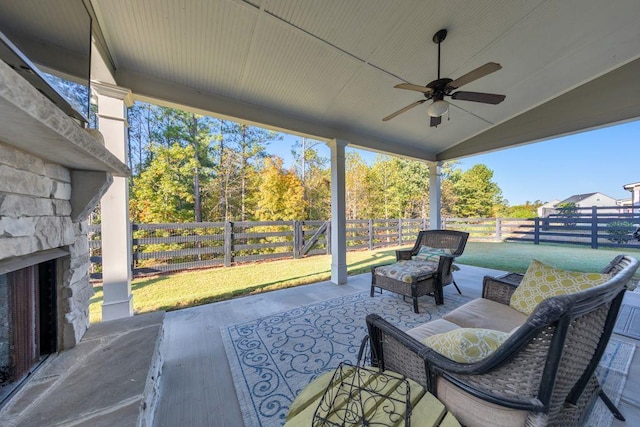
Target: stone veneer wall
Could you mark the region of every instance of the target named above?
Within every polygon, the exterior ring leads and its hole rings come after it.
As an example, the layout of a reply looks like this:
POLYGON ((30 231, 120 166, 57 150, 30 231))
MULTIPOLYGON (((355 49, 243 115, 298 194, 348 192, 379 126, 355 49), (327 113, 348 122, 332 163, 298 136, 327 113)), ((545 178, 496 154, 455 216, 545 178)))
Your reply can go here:
POLYGON ((87 237, 87 228, 85 223, 74 223, 71 219, 71 173, 68 169, 59 165, 48 163, 34 156, 18 150, 0 141, 0 260, 17 256, 23 256, 54 248, 62 248, 68 251, 70 255, 58 261, 58 350, 71 348, 79 342, 89 326, 89 301, 93 293, 89 280, 89 251, 87 237))

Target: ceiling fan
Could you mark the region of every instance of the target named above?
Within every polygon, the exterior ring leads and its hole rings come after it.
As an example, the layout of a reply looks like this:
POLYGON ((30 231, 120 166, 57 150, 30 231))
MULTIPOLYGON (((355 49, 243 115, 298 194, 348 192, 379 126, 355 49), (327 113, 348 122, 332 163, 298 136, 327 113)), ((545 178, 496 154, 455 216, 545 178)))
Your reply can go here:
POLYGON ((407 83, 400 83, 393 87, 420 92, 424 94, 425 99, 419 100, 389 115, 381 120, 387 121, 429 100, 434 100, 426 111, 430 117, 430 127, 437 127, 441 122, 441 117, 448 111, 449 103, 443 99, 446 95, 456 100, 477 102, 495 105, 501 103, 505 99, 505 95, 486 93, 461 91, 453 92, 460 87, 501 69, 502 68, 500 64, 492 62, 485 64, 454 80, 440 77, 440 43, 445 40, 447 33, 447 29, 440 29, 433 37, 433 42, 438 44, 438 78, 423 86, 407 83))

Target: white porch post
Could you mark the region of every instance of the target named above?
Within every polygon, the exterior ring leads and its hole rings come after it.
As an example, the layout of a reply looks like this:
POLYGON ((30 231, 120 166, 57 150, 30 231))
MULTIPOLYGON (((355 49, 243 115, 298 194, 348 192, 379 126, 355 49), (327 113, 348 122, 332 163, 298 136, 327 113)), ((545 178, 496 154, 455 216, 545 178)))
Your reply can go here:
POLYGON ((328 144, 331 150, 331 251, 332 255, 331 270, 331 281, 338 285, 347 283, 346 242, 346 213, 345 190, 345 148, 348 142, 334 139, 328 144))
MULTIPOLYGON (((114 177, 113 183, 101 200, 102 240, 103 288, 104 297, 102 308, 102 320, 106 321, 126 317, 133 315, 133 303, 131 289, 131 230, 129 218, 129 209, 128 178, 114 177)), ((98 124, 105 141, 105 146, 124 163, 128 164, 128 144, 126 108, 132 105, 131 90, 104 83, 92 82, 92 87, 96 92, 98 100, 98 124)))
POLYGON ((441 177, 440 172, 441 162, 431 162, 428 163, 430 183, 429 184, 430 209, 429 226, 430 229, 441 229, 441 177))

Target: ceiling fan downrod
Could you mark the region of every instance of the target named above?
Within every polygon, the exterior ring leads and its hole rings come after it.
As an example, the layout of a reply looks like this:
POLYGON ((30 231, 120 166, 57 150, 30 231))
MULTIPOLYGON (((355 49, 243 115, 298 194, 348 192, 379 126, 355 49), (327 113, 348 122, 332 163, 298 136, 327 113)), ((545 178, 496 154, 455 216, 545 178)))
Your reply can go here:
POLYGON ((440 79, 441 77, 440 71, 441 57, 441 45, 440 47, 441 42, 445 40, 447 35, 447 31, 446 29, 442 29, 437 32, 434 35, 432 41, 438 45, 438 63, 437 78, 440 79))

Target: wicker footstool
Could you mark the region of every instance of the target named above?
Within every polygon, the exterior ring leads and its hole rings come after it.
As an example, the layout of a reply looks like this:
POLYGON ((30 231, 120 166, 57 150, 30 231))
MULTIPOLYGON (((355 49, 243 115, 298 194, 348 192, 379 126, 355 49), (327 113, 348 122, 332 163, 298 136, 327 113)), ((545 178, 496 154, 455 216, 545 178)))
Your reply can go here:
POLYGON ((432 295, 435 299, 436 305, 440 305, 444 303, 444 296, 441 281, 436 280, 437 271, 435 269, 429 273, 417 276, 413 276, 410 283, 398 280, 382 275, 376 274, 376 269, 389 266, 372 267, 372 278, 370 296, 373 297, 375 292, 376 287, 408 297, 412 298, 414 312, 419 314, 418 307, 418 298, 427 295, 432 295))

